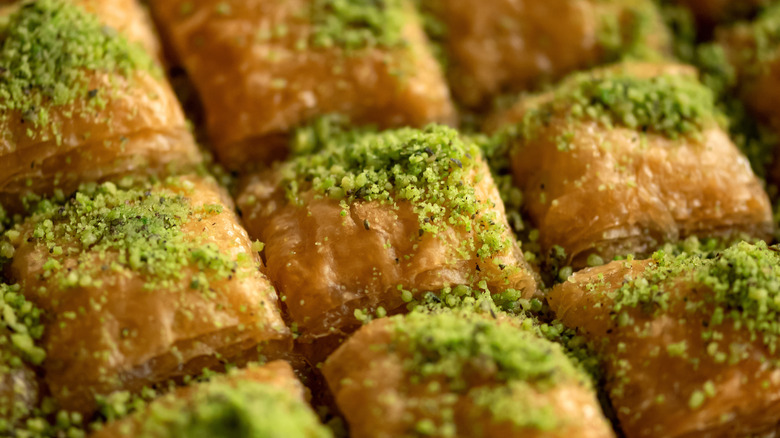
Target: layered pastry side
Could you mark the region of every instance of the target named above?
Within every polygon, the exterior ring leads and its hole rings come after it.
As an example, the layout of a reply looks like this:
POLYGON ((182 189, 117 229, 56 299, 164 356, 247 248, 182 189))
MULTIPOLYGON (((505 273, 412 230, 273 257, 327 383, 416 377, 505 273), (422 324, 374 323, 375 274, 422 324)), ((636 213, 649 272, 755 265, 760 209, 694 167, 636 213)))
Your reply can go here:
POLYGON ((742 242, 723 251, 705 255, 669 255, 659 251, 648 260, 616 261, 606 265, 581 271, 549 292, 547 299, 556 316, 567 326, 576 329, 592 341, 604 366, 607 392, 626 437, 714 437, 773 436, 780 413, 780 363, 777 358, 780 279, 780 260, 777 247, 742 242))
POLYGON ((467 107, 485 106, 493 98, 504 94, 528 90, 576 71, 624 58, 639 58, 658 57, 669 54, 671 40, 655 4, 649 0, 619 0, 606 2, 597 0, 462 0, 458 1, 436 0, 421 0, 428 31, 440 45, 453 95, 467 107))
POLYGON ((431 52, 418 15, 408 0, 389 0, 380 2, 321 0, 210 0, 206 1, 161 0, 150 2, 163 35, 190 76, 204 105, 208 129, 217 156, 229 168, 259 167, 285 154, 289 131, 315 117, 330 113, 343 113, 357 123, 377 124, 383 127, 422 126, 432 122, 454 123, 455 113, 441 69, 431 52))
POLYGON ((575 268, 602 263, 627 254, 650 254, 661 245, 691 236, 729 240, 736 238, 771 239, 773 229, 771 205, 762 185, 725 130, 723 116, 716 110, 713 93, 699 82, 692 67, 670 64, 628 63, 574 75, 561 83, 554 91, 525 98, 508 110, 493 116, 486 125, 507 155, 515 184, 523 193, 523 208, 533 226, 539 230, 539 239, 545 259, 565 253, 563 258, 575 268))
POLYGON ((74 191, 81 182, 105 180, 127 174, 160 174, 200 162, 200 156, 186 125, 182 109, 154 58, 158 53, 149 54, 145 49, 156 50, 153 32, 138 5, 132 0, 105 2, 54 0, 40 0, 33 2, 17 2, 2 8, 3 18, 0 42, 0 200, 7 208, 20 209, 20 198, 30 193, 39 195, 74 191), (118 14, 137 22, 118 24, 118 14))
MULTIPOLYGON (((361 316, 403 311, 409 302, 431 291, 435 292, 447 286, 466 285, 502 292, 510 289, 529 299, 536 291, 535 281, 507 224, 503 204, 477 145, 448 127, 432 126, 422 130, 407 128, 384 131, 346 127, 327 118, 297 132, 293 146, 296 157, 249 178, 237 201, 250 236, 263 242, 268 275, 279 291, 289 317, 299 332, 298 340, 305 344, 333 335, 346 335, 361 326, 361 316)), ((331 345, 319 353, 333 351, 331 345)))
POLYGON ((225 364, 285 356, 291 347, 291 333, 282 320, 276 291, 263 273, 257 248, 240 225, 228 195, 209 177, 181 176, 153 182, 135 181, 86 185, 70 198, 46 198, 35 205, 29 215, 0 236, 0 262, 6 260, 5 275, 29 302, 41 309, 40 323, 43 329, 40 345, 47 357, 38 365, 57 409, 89 415, 95 410, 97 399, 115 391, 137 392, 145 386, 178 381, 209 368, 221 369, 225 364))
POLYGON ((517 319, 495 312, 478 313, 471 310, 440 310, 420 311, 372 321, 345 342, 325 363, 322 370, 348 423, 351 436, 357 438, 384 438, 413 436, 494 438, 615 437, 611 427, 604 417, 588 378, 570 362, 559 345, 538 337, 530 320, 517 319))
POLYGON ((313 438, 332 438, 332 432, 320 423, 318 417, 307 403, 308 392, 298 380, 289 364, 282 361, 274 361, 262 366, 254 365, 216 377, 205 383, 197 383, 156 399, 140 410, 124 419, 110 423, 89 436, 93 438, 120 438, 124 437, 145 438, 209 438, 213 437, 230 438, 265 437, 313 438))

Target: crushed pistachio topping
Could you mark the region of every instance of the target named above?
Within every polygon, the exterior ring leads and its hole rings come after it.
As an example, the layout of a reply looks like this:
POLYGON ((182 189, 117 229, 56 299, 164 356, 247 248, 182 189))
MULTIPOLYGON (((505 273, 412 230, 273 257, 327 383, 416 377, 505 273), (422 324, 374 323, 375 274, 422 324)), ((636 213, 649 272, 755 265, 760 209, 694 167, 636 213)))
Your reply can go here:
POLYGON ((729 61, 726 53, 723 47, 714 43, 700 45, 696 51, 696 63, 701 72, 702 82, 714 91, 717 96, 721 96, 730 91, 737 81, 736 71, 729 61))
POLYGON ((68 105, 82 98, 99 106, 104 100, 100 90, 91 90, 88 71, 117 73, 126 76, 138 68, 153 69, 153 61, 141 47, 130 43, 114 29, 101 24, 95 16, 66 0, 27 0, 3 22, 0 52, 0 109, 7 118, 9 110, 21 112, 25 122, 32 122, 35 127, 46 127, 49 122, 49 108, 56 106, 68 105))
POLYGON ((632 59, 637 60, 650 60, 661 59, 664 55, 657 50, 664 49, 663 45, 668 43, 671 37, 664 25, 662 16, 658 8, 652 1, 645 0, 634 2, 613 2, 607 1, 601 2, 601 7, 608 9, 604 11, 599 11, 600 20, 600 28, 597 36, 601 47, 605 51, 607 61, 632 59), (655 40, 664 44, 653 44, 655 40))
POLYGON ((313 0, 311 5, 312 11, 313 33, 312 38, 314 47, 329 47, 336 46, 350 50, 354 50, 373 47, 392 47, 403 43, 402 31, 405 20, 403 0, 313 0))
MULTIPOLYGON (((42 311, 21 295, 19 286, 0 283, 0 382, 4 388, 0 393, 0 433, 14 431, 19 422, 31 416, 36 396, 36 388, 30 386, 33 382, 25 382, 24 368, 40 365, 46 357, 45 351, 36 344, 43 334, 43 326, 40 322, 42 311), (13 388, 8 392, 9 386, 13 388)), ((28 379, 33 375, 30 371, 28 379)))
MULTIPOLYGON (((0 267, 9 261, 14 253, 14 248, 10 243, 0 238, 0 267)), ((10 228, 15 223, 18 218, 15 218, 6 212, 1 203, 0 205, 0 235, 10 228)))
POLYGON ((40 320, 43 312, 32 303, 25 299, 18 285, 8 285, 0 283, 0 307, 2 311, 0 322, 0 336, 5 340, 1 342, 3 353, 0 353, 0 368, 20 366, 24 362, 34 365, 40 365, 46 356, 44 350, 36 346, 36 342, 43 336, 43 325, 40 320), (12 353, 12 357, 7 357, 6 353, 12 353))
MULTIPOLYGON (((414 381, 442 381, 446 383, 446 392, 471 397, 475 404, 489 412, 494 422, 509 422, 519 427, 541 430, 551 430, 567 420, 557 417, 552 406, 529 398, 529 390, 544 393, 559 385, 573 382, 585 384, 584 375, 567 359, 560 346, 541 338, 530 320, 519 319, 516 324, 506 319, 497 319, 494 313, 486 314, 465 309, 453 310, 440 308, 436 311, 416 311, 404 316, 392 317, 391 329, 394 341, 387 347, 390 351, 401 351, 407 358, 403 366, 414 381), (486 379, 493 383, 485 385, 486 379)), ((443 415, 445 422, 442 427, 455 427, 446 421, 447 415, 443 415)), ((449 408, 444 405, 442 411, 449 408)))
POLYGON ((435 234, 447 227, 462 227, 468 231, 475 231, 478 238, 462 243, 481 257, 487 257, 502 251, 511 244, 505 226, 492 208, 491 200, 477 200, 474 184, 482 176, 481 151, 476 144, 458 134, 455 130, 441 126, 431 126, 423 130, 407 128, 379 132, 363 128, 347 130, 325 120, 298 130, 292 149, 299 155, 286 163, 282 169, 289 199, 296 203, 300 193, 307 190, 345 202, 343 214, 350 203, 357 200, 376 201, 393 205, 399 202, 410 202, 419 219, 420 235, 431 233, 435 234))
MULTIPOLYGON (((732 31, 741 32, 750 38, 750 45, 739 52, 743 62, 763 64, 776 59, 779 52, 777 49, 780 42, 780 4, 775 4, 765 9, 755 20, 747 22, 742 22, 735 25, 732 31)), ((749 69, 755 65, 746 65, 749 69)))
POLYGON ((674 3, 674 0, 669 1, 662 0, 660 7, 662 16, 667 27, 670 31, 673 38, 674 55, 681 61, 691 63, 695 56, 697 32, 695 19, 690 10, 684 6, 674 3))
POLYGON ((724 30, 725 42, 713 42, 700 45, 696 51, 695 62, 701 73, 702 81, 715 91, 723 111, 729 118, 730 135, 739 149, 743 151, 750 161, 754 171, 760 177, 764 178, 773 160, 778 141, 776 133, 746 107, 746 102, 739 98, 741 85, 752 83, 755 77, 768 74, 767 65, 776 59, 780 53, 777 49, 780 42, 780 5, 770 6, 756 21, 739 23, 724 30))
POLYGON ((707 331, 711 332, 723 324, 731 324, 746 330, 773 353, 777 350, 780 331, 777 321, 780 316, 780 256, 776 247, 769 247, 763 242, 752 244, 743 242, 708 257, 686 254, 670 256, 661 251, 653 255, 654 264, 637 278, 629 281, 614 293, 616 319, 620 318, 625 307, 639 307, 653 313, 662 312, 669 308, 673 299, 688 299, 669 293, 673 288, 686 287, 706 287, 709 293, 701 294, 701 300, 708 305, 696 307, 708 313, 704 315, 709 321, 707 331))
POLYGON ((189 399, 166 397, 150 404, 148 409, 140 415, 140 427, 130 435, 143 438, 205 437, 295 437, 324 438, 333 436, 330 430, 320 423, 316 415, 305 402, 296 398, 288 390, 249 380, 242 381, 235 385, 220 378, 211 382, 198 385, 193 396, 189 399))
POLYGON ((594 120, 608 127, 622 126, 640 131, 657 133, 673 139, 682 136, 694 136, 701 132, 707 125, 722 121, 722 117, 716 108, 714 94, 694 77, 686 75, 665 74, 650 78, 640 78, 618 71, 599 76, 583 73, 574 75, 557 90, 552 98, 528 110, 520 126, 509 128, 512 134, 532 138, 553 114, 565 114, 571 123, 582 120, 594 120))
POLYGON ((190 182, 171 177, 164 186, 159 183, 125 189, 121 189, 112 183, 86 185, 72 197, 62 201, 42 200, 25 222, 6 232, 5 236, 11 243, 29 241, 44 247, 49 255, 43 265, 44 276, 64 288, 79 286, 103 287, 102 272, 133 272, 143 275, 149 289, 182 287, 187 268, 195 268, 197 272, 187 286, 192 289, 209 291, 209 280, 226 278, 233 274, 242 263, 249 263, 251 257, 230 257, 222 253, 214 243, 207 242, 207 236, 184 232, 183 226, 190 221, 206 220, 221 213, 223 207, 207 205, 193 208, 187 196, 190 182), (31 230, 28 224, 34 224, 31 230))

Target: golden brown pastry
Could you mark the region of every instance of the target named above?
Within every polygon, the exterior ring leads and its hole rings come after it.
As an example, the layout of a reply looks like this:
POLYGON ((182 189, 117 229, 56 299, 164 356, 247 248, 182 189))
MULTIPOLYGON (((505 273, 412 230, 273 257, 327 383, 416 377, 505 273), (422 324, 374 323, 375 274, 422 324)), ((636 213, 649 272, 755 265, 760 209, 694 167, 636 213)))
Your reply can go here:
POLYGON ((491 289, 497 292, 513 289, 529 299, 537 287, 506 222, 503 205, 478 147, 452 129, 434 125, 421 131, 409 128, 378 132, 367 130, 342 130, 336 123, 298 131, 300 155, 252 178, 237 200, 250 235, 265 243, 264 256, 268 267, 267 273, 279 291, 287 311, 300 334, 298 340, 307 343, 326 336, 348 334, 360 325, 361 316, 402 311, 408 302, 431 291, 462 284, 491 289))
POLYGON ((40 400, 41 394, 40 382, 35 369, 45 359, 45 352, 37 344, 43 332, 40 317, 41 311, 21 295, 18 286, 11 286, 0 283, 0 345, 0 434, 11 437, 19 425, 32 415, 40 400))
POLYGON ((154 25, 147 10, 139 4, 137 0, 67 0, 82 7, 88 12, 97 15, 103 24, 112 27, 122 34, 130 41, 141 45, 147 53, 156 58, 162 58, 161 44, 154 29, 154 25))
POLYGON ((49 390, 61 409, 82 412, 93 410, 95 396, 118 390, 136 391, 144 386, 201 372, 203 368, 262 355, 273 358, 286 354, 290 347, 290 333, 280 317, 276 292, 262 273, 257 249, 239 223, 227 194, 208 177, 178 177, 129 187, 107 183, 85 187, 69 199, 41 201, 28 218, 5 233, 6 249, 3 256, 12 259, 7 269, 8 276, 20 285, 24 295, 43 310, 44 336, 41 343, 48 356, 42 365, 49 390))
POLYGON ((76 189, 80 182, 97 181, 132 173, 156 173, 184 167, 199 162, 199 154, 186 125, 182 110, 162 72, 142 46, 126 39, 123 32, 149 49, 156 50, 152 31, 134 0, 92 1, 38 0, 33 2, 26 1, 7 8, 0 43, 0 191, 0 202, 18 210, 20 197, 29 193, 50 194, 59 190, 68 193, 76 189), (101 15, 95 16, 87 12, 81 5, 101 15), (106 25, 117 25, 117 30, 106 25))
POLYGON ((421 0, 423 7, 430 17, 429 26, 431 32, 441 40, 448 66, 448 76, 455 96, 467 106, 478 106, 501 94, 526 90, 580 69, 626 57, 658 56, 669 52, 670 39, 653 2, 646 0, 542 0, 421 0))
POLYGON ((94 438, 116 438, 125 437, 148 438, 212 437, 229 438, 264 437, 327 438, 332 436, 330 430, 320 424, 318 418, 305 401, 305 389, 295 376, 288 363, 276 360, 263 366, 252 365, 248 368, 217 377, 208 382, 193 385, 157 399, 144 409, 123 420, 111 423, 89 437, 94 438))
POLYGON ((758 239, 769 239, 773 229, 771 207, 767 196, 744 156, 736 148, 721 124, 711 91, 699 83, 692 68, 678 65, 654 64, 623 64, 608 69, 575 75, 563 82, 556 91, 528 98, 488 122, 488 130, 501 130, 509 151, 511 170, 516 184, 523 192, 524 209, 539 232, 543 255, 549 256, 557 245, 565 251, 565 260, 576 268, 609 260, 618 255, 649 253, 665 242, 675 242, 689 236, 731 238, 742 234, 758 239))
POLYGON ((511 437, 536 438, 570 437, 589 438, 614 436, 612 429, 604 418, 593 391, 586 378, 565 356, 560 346, 538 337, 521 322, 502 316, 482 315, 464 310, 460 311, 417 312, 372 321, 349 339, 324 363, 323 372, 349 425, 351 436, 355 438, 383 438, 427 436, 438 437, 506 438, 511 437))
POLYGON ((261 165, 283 153, 289 131, 316 116, 331 113, 345 114, 355 122, 391 127, 454 121, 454 112, 440 68, 430 52, 419 19, 407 0, 391 0, 380 2, 317 0, 203 0, 194 2, 183 0, 159 0, 150 2, 162 31, 190 76, 204 104, 209 132, 219 159, 231 168, 261 165))
POLYGON ((780 262, 776 247, 768 247, 763 242, 753 246, 745 242, 706 257, 685 254, 675 257, 659 252, 650 260, 613 262, 604 266, 583 270, 552 290, 547 297, 551 308, 567 327, 576 328, 594 342, 604 363, 607 390, 623 431, 628 438, 647 437, 747 437, 775 431, 780 413, 780 364, 777 359, 780 262))

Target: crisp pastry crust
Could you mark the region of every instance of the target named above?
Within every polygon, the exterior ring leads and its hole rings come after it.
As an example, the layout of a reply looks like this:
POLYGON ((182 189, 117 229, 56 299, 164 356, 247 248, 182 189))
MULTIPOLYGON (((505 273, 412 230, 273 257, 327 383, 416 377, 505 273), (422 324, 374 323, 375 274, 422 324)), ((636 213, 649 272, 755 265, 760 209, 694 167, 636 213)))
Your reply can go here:
POLYGON ((555 80, 571 72, 616 59, 631 50, 630 45, 647 45, 650 49, 665 53, 669 51, 669 38, 653 3, 643 0, 622 0, 607 2, 588 0, 553 0, 549 1, 527 0, 463 0, 459 1, 435 0, 422 0, 423 4, 443 35, 442 42, 448 65, 448 77, 455 96, 467 106, 479 106, 502 94, 527 90, 551 80, 555 80))
MULTIPOLYGON (((468 352, 468 341, 452 341, 441 351, 410 351, 410 345, 397 335, 403 333, 402 320, 395 317, 373 321, 359 330, 326 360, 322 370, 341 410, 347 419, 351 436, 357 438, 385 438, 415 436, 422 431, 433 437, 454 436, 490 438, 518 437, 549 438, 573 436, 590 438, 615 436, 604 418, 593 391, 587 386, 570 377, 563 377, 557 383, 541 384, 530 380, 519 385, 502 382, 496 365, 484 350, 468 352), (455 383, 443 375, 432 374, 425 377, 423 369, 411 370, 408 363, 416 356, 429 357, 433 362, 438 358, 452 366, 450 361, 467 360, 470 353, 478 355, 464 370, 455 383), (492 405, 484 406, 476 394, 489 390, 495 385, 506 385, 505 400, 496 399, 492 405), (503 408, 508 409, 500 419, 497 413, 503 408), (552 428, 548 422, 558 423, 552 428), (530 406, 523 400, 531 400, 530 406)), ((485 321, 473 317, 473 333, 478 333, 487 324, 514 324, 510 319, 495 321, 488 316, 485 321)), ((536 366, 531 357, 523 357, 529 370, 536 366)), ((557 357, 561 352, 550 347, 546 355, 557 357)), ((560 369, 550 372, 559 376, 564 374, 560 369)), ((521 339, 524 333, 518 329, 515 335, 521 339)), ((436 331, 432 336, 447 335, 436 331)), ((522 355, 527 352, 517 350, 515 354, 522 355)), ((436 316, 425 315, 436 321, 436 316)))
MULTIPOLYGON (((524 192, 524 208, 535 227, 539 229, 543 254, 548 255, 556 244, 565 250, 567 259, 575 268, 585 266, 590 255, 595 254, 606 260, 625 254, 648 254, 664 242, 674 242, 690 236, 732 238, 741 234, 758 239, 770 239, 773 227, 770 201, 746 159, 714 119, 707 121, 698 136, 683 135, 672 138, 665 134, 617 125, 609 127, 598 121, 586 118, 573 120, 567 110, 549 114, 535 135, 511 140, 511 170, 516 184, 524 192)), ((522 123, 527 113, 554 98, 554 92, 522 101, 513 108, 487 122, 489 129, 495 131, 498 127, 522 123)), ((633 78, 650 79, 666 75, 695 77, 692 69, 676 65, 630 64, 614 71, 627 71, 633 78)))
MULTIPOLYGON (((289 364, 283 361, 274 361, 261 366, 252 364, 246 368, 223 376, 215 377, 212 381, 181 388, 152 402, 147 408, 125 419, 111 423, 91 435, 90 438, 149 437, 177 437, 181 431, 164 423, 169 422, 175 424, 176 416, 198 408, 198 404, 204 402, 202 395, 207 394, 216 385, 222 385, 223 391, 213 401, 219 402, 219 397, 230 397, 230 389, 240 389, 247 386, 259 386, 261 391, 253 395, 257 397, 266 395, 265 390, 273 394, 280 392, 288 396, 273 401, 278 404, 287 403, 295 406, 300 411, 307 411, 309 416, 303 418, 311 424, 308 429, 305 424, 296 424, 296 437, 305 438, 326 437, 331 436, 314 420, 315 416, 306 402, 309 396, 308 392, 297 378, 289 364)), ((267 412, 255 412, 259 417, 247 419, 227 418, 219 418, 220 411, 206 413, 214 416, 211 420, 219 427, 227 428, 224 432, 240 430, 249 434, 249 430, 240 428, 251 427, 251 421, 272 423, 283 421, 295 422, 296 418, 285 419, 266 416, 267 412), (220 420, 229 422, 219 425, 220 420)), ((273 433, 283 433, 280 429, 267 428, 273 433)), ((222 409, 236 408, 241 409, 245 406, 229 406, 222 409)), ((252 399, 244 401, 252 404, 252 399)), ((280 409, 274 414, 279 414, 280 409)))
MULTIPOLYGON (((200 155, 186 124, 182 109, 165 77, 156 66, 149 69, 136 69, 128 74, 112 71, 84 70, 88 91, 63 105, 48 105, 45 124, 32 115, 37 111, 33 100, 29 109, 19 110, 5 109, 0 121, 0 200, 7 209, 19 210, 21 197, 29 193, 47 195, 58 189, 70 194, 82 182, 104 180, 130 174, 159 174, 192 166, 200 161, 200 155)), ((150 50, 150 56, 158 56, 159 47, 145 15, 134 0, 92 1, 75 2, 96 13, 101 20, 150 50)), ((11 13, 17 8, 11 7, 7 12, 11 13)))
POLYGON ((139 4, 137 0, 68 0, 83 7, 89 12, 99 16, 102 22, 120 32, 130 41, 141 45, 153 57, 162 60, 162 50, 160 42, 157 36, 150 16, 147 10, 139 4))
POLYGON ((94 88, 112 87, 117 81, 120 85, 104 110, 94 113, 88 110, 89 103, 84 100, 53 110, 50 116, 53 124, 62 124, 62 143, 40 131, 35 137, 28 136, 28 127, 19 113, 9 114, 0 122, 0 128, 3 132, 0 144, 0 193, 4 205, 11 209, 19 205, 19 198, 28 193, 48 194, 57 189, 70 194, 81 182, 98 181, 134 174, 163 173, 171 168, 184 167, 200 162, 200 157, 192 137, 186 127, 182 111, 168 84, 148 72, 138 72, 128 81, 108 75, 100 75, 90 82, 94 88), (76 119, 65 114, 80 114, 76 119))
MULTIPOLYGON (((95 396, 118 390, 137 391, 141 387, 196 373, 226 361, 239 361, 262 354, 268 357, 281 357, 290 349, 290 333, 281 318, 275 289, 260 271, 261 262, 247 234, 239 224, 226 193, 212 180, 199 177, 180 177, 140 192, 139 203, 144 197, 162 195, 160 204, 180 202, 190 216, 181 218, 165 211, 138 217, 140 222, 123 231, 130 238, 137 233, 146 233, 146 224, 158 218, 165 221, 182 220, 179 245, 192 246, 181 255, 191 260, 173 260, 175 271, 160 279, 165 266, 159 261, 142 269, 146 254, 133 255, 133 248, 95 246, 118 233, 114 228, 133 223, 133 218, 120 216, 97 223, 94 231, 59 243, 56 230, 69 230, 73 227, 55 217, 44 220, 35 217, 17 226, 11 244, 16 248, 8 272, 10 278, 21 285, 24 294, 45 311, 45 334, 41 344, 48 356, 42 367, 52 395, 63 409, 89 413, 95 406, 95 396), (40 234, 40 221, 52 229, 54 240, 40 234), (92 245, 87 245, 97 232, 106 233, 92 245)), ((100 206, 101 196, 95 195, 94 201, 100 206)), ((106 185, 109 194, 113 186, 106 185)))
MULTIPOLYGON (((774 436, 780 405, 778 394, 780 379, 775 350, 768 343, 761 324, 752 324, 748 318, 739 323, 729 313, 747 311, 754 296, 746 297, 743 308, 729 306, 716 312, 715 296, 719 294, 733 295, 736 301, 743 276, 732 272, 750 267, 718 255, 713 263, 732 273, 717 291, 697 279, 695 266, 669 274, 667 284, 633 304, 617 304, 618 291, 627 284, 637 284, 653 275, 645 275, 657 264, 656 260, 620 261, 578 272, 548 293, 547 301, 557 317, 568 327, 576 328, 592 341, 604 363, 606 388, 622 429, 627 437, 721 437, 774 436)), ((753 283, 762 274, 747 276, 753 283)), ((763 264, 759 270, 773 277, 763 264)), ((777 249, 764 247, 759 251, 772 252, 777 249)), ((743 242, 738 250, 751 247, 743 242)))
POLYGON ((776 150, 780 129, 780 0, 0 0, 0 435, 24 438, 264 438, 421 438, 779 438, 780 426, 780 253, 777 204, 780 161, 776 150))
MULTIPOLYGON (((473 199, 478 208, 467 226, 446 224, 436 233, 422 232, 419 214, 411 202, 396 202, 356 200, 346 202, 324 196, 312 189, 304 190, 296 200, 289 199, 282 169, 271 170, 250 177, 237 200, 249 234, 265 243, 264 255, 267 265, 267 273, 278 289, 290 318, 297 326, 300 342, 309 343, 319 338, 350 333, 360 325, 356 311, 372 314, 380 307, 391 314, 404 310, 407 302, 428 292, 436 292, 447 286, 483 284, 496 292, 514 289, 527 299, 537 293, 535 280, 509 230, 500 197, 486 164, 479 156, 460 163, 468 172, 461 183, 474 188, 473 199), (477 251, 483 244, 479 237, 480 221, 490 217, 502 230, 497 239, 508 241, 506 248, 486 257, 477 256, 477 251), (474 248, 464 248, 465 242, 476 242, 474 248)), ((321 350, 313 356, 324 360, 321 350)), ((375 146, 380 152, 383 144, 378 141, 375 146)), ((325 346, 325 354, 336 347, 325 346)))
POLYGON ((379 46, 346 50, 338 46, 320 47, 313 43, 313 26, 307 16, 316 2, 312 0, 277 1, 273 0, 230 1, 214 0, 194 2, 169 0, 152 2, 152 7, 162 31, 190 76, 204 104, 209 132, 218 158, 230 168, 264 165, 285 153, 288 131, 316 116, 331 113, 344 114, 357 123, 377 124, 384 127, 407 126, 423 126, 432 122, 453 122, 455 114, 441 69, 429 51, 421 24, 409 4, 404 0, 404 24, 400 43, 390 49, 379 46), (182 12, 184 4, 192 5, 182 12))

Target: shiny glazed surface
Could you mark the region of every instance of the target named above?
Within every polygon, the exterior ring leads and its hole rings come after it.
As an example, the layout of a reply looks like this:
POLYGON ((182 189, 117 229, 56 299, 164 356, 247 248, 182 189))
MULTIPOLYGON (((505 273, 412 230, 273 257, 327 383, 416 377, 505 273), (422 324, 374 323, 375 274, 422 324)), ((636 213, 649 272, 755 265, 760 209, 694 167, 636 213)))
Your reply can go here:
MULTIPOLYGON (((534 139, 516 141, 511 152, 512 172, 517 185, 524 192, 524 207, 533 223, 539 230, 544 255, 556 244, 566 249, 567 260, 577 267, 585 267, 588 255, 597 254, 607 261, 620 254, 649 254, 664 242, 674 242, 694 235, 700 237, 733 237, 743 233, 750 237, 769 239, 773 229, 771 204, 759 180, 753 173, 747 160, 722 128, 713 123, 701 133, 700 138, 684 137, 673 139, 650 132, 645 133, 619 126, 608 128, 595 121, 583 120, 570 125, 564 116, 554 114, 534 139), (561 135, 573 133, 570 148, 563 150, 557 146, 561 135)), ((521 103, 488 121, 488 130, 495 130, 504 124, 521 122, 527 108, 553 96, 543 95, 521 103)), ((638 64, 630 67, 636 74, 650 77, 665 73, 690 74, 691 70, 674 65, 638 64)))
POLYGON ((230 168, 240 168, 251 163, 260 164, 284 155, 286 134, 290 130, 316 116, 331 113, 343 113, 354 122, 376 124, 383 127, 422 126, 432 122, 454 122, 455 114, 441 69, 427 48, 427 41, 419 21, 409 7, 404 33, 405 45, 395 48, 367 48, 348 53, 338 48, 298 47, 299 41, 309 41, 313 29, 306 16, 311 0, 265 0, 231 1, 209 0, 200 2, 190 14, 181 14, 182 1, 152 2, 157 20, 198 90, 206 111, 208 129, 218 157, 230 168), (258 30, 265 30, 269 33, 281 26, 286 29, 284 36, 267 39, 257 39, 258 30), (230 5, 230 14, 219 14, 218 4, 230 5))
MULTIPOLYGON (((535 281, 516 244, 491 259, 482 261, 474 253, 462 254, 458 252, 459 245, 472 231, 451 227, 445 229, 436 236, 429 233, 419 236, 419 218, 408 202, 395 205, 358 201, 350 205, 346 216, 341 215, 342 208, 337 201, 306 192, 303 196, 303 205, 296 205, 287 201, 284 188, 278 183, 280 175, 271 171, 251 179, 237 200, 250 235, 264 242, 268 276, 277 287, 291 318, 300 330, 300 341, 308 342, 332 334, 347 334, 359 327, 360 323, 353 314, 357 308, 372 313, 381 305, 388 312, 401 310, 405 304, 399 286, 419 297, 427 291, 436 292, 449 285, 467 284, 474 286, 483 279, 494 293, 513 288, 521 291, 529 299, 536 291, 535 281)), ((505 222, 503 204, 484 163, 473 176, 478 201, 485 204, 482 214, 495 210, 505 222)))
MULTIPOLYGON (((223 253, 235 258, 239 253, 253 254, 258 268, 243 268, 228 279, 212 281, 210 286, 219 301, 189 287, 197 267, 186 267, 183 278, 170 289, 149 290, 144 275, 126 270, 118 273, 109 268, 99 279, 104 281, 103 287, 83 286, 64 287, 44 274, 49 254, 47 247, 31 237, 35 224, 25 223, 16 245, 16 254, 9 270, 9 277, 20 284, 28 298, 48 313, 43 345, 48 355, 43 367, 47 384, 61 408, 88 413, 95 407, 94 395, 125 389, 135 391, 144 386, 199 372, 205 367, 220 365, 220 358, 239 362, 246 353, 256 359, 260 350, 268 357, 280 357, 290 349, 290 333, 281 318, 274 289, 259 268, 261 262, 252 248, 252 243, 233 212, 226 193, 211 180, 191 176, 192 192, 184 191, 193 207, 208 205, 224 205, 224 210, 204 218, 193 218, 184 225, 184 230, 192 240, 203 236, 223 253), (36 293, 41 286, 46 288, 46 294, 36 293)), ((86 250, 77 247, 63 249, 66 255, 61 263, 66 268, 75 267, 79 255, 86 250)), ((101 254, 96 252, 89 255, 94 264, 108 264, 118 256, 113 253, 101 254)), ((182 188, 172 187, 173 192, 182 188)))

